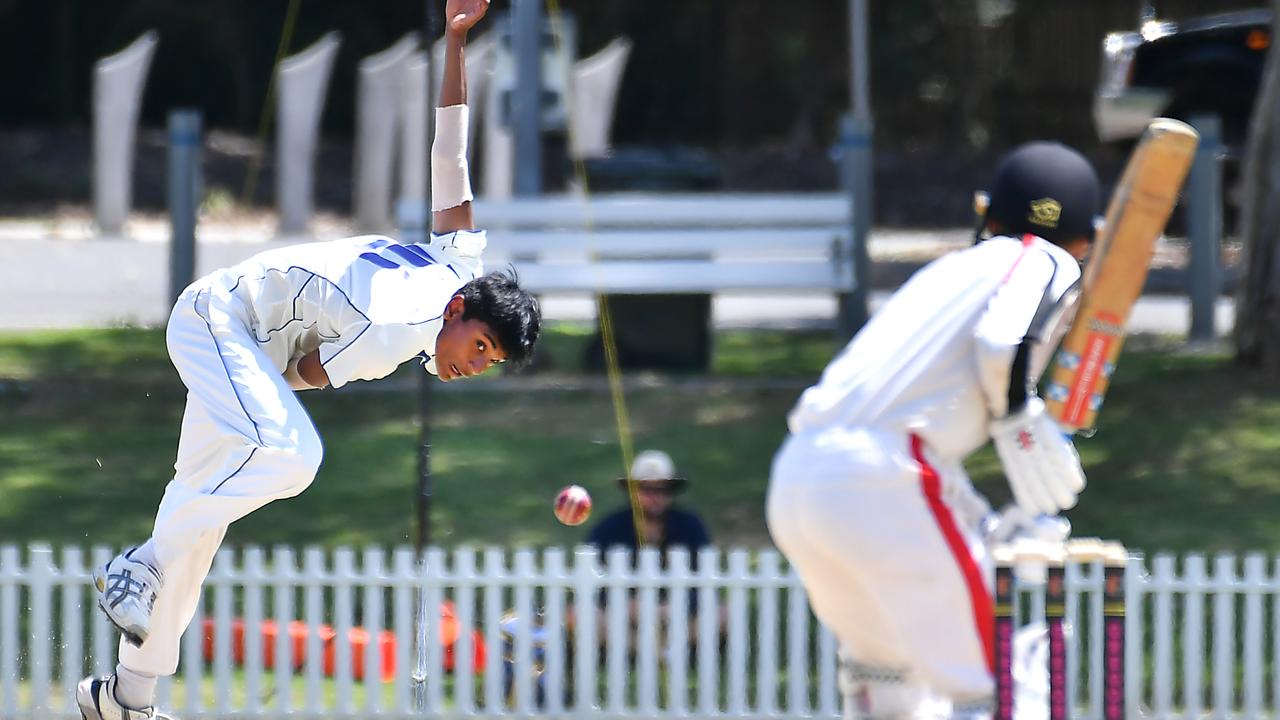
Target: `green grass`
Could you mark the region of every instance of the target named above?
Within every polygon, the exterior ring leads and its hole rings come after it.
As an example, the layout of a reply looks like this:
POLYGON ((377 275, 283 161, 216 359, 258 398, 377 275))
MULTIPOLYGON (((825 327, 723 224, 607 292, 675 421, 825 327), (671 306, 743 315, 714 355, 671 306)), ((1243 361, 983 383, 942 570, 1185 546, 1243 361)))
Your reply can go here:
MULTIPOLYGON (((172 467, 185 393, 165 355, 161 331, 125 328, 102 331, 0 333, 0 377, 20 381, 0 383, 0 542, 125 543, 144 537, 172 467)), ((1096 438, 1078 440, 1091 485, 1070 515, 1078 534, 1100 534, 1149 550, 1280 549, 1280 473, 1280 387, 1234 367, 1228 357, 1135 351, 1124 357, 1096 438)), ((591 334, 579 326, 554 326, 548 331, 544 349, 551 371, 481 380, 432 392, 433 541, 442 544, 572 544, 584 531, 560 526, 551 515, 550 501, 560 486, 578 482, 593 492, 598 514, 623 504, 614 480, 622 469, 612 404, 602 378, 573 372, 591 334)), ((736 330, 718 334, 711 375, 628 375, 627 408, 636 446, 668 449, 693 482, 682 502, 703 512, 717 541, 726 544, 764 545, 763 503, 770 458, 785 434, 784 414, 837 348, 828 333, 736 330)), ((314 485, 299 497, 270 505, 233 526, 228 542, 308 544, 410 543, 413 531, 418 397, 412 371, 358 389, 301 394, 326 442, 326 460, 314 485)), ((968 463, 976 483, 998 504, 1008 498, 994 455, 987 449, 968 463)))
MULTIPOLYGON (((196 686, 189 684, 181 668, 171 680, 168 701, 161 709, 173 712, 185 710, 193 687, 199 693, 201 707, 207 711, 219 708, 219 699, 213 673, 206 672, 196 686)), ((395 706, 394 684, 381 682, 367 685, 361 681, 353 680, 351 688, 351 708, 363 708, 368 701, 366 696, 371 690, 378 693, 378 702, 384 713, 395 706)), ((232 671, 230 696, 222 698, 231 709, 246 707, 246 673, 239 668, 232 671)), ((299 712, 306 707, 310 688, 304 675, 294 675, 289 682, 289 699, 293 713, 299 712)), ((279 684, 273 670, 264 671, 262 693, 258 700, 259 705, 275 707, 278 703, 279 684)), ((338 693, 336 680, 322 676, 317 702, 321 708, 335 708, 338 693)), ((46 702, 75 713, 74 694, 62 693, 62 679, 54 678, 52 688, 54 697, 46 702)), ((32 686, 29 680, 18 683, 17 707, 31 707, 32 686)), ((409 686, 411 699, 413 687, 409 686)))

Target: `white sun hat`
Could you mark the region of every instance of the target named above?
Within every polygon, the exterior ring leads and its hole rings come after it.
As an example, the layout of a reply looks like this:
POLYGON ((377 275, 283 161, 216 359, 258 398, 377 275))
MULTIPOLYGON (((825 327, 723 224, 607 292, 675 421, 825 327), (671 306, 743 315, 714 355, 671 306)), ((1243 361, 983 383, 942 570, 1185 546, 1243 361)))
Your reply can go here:
MULTIPOLYGON (((683 478, 678 476, 673 460, 666 452, 651 449, 643 451, 636 455, 632 463, 630 473, 630 479, 635 482, 652 483, 666 483, 676 490, 682 488, 687 481, 683 478)), ((625 484, 626 478, 619 479, 625 484)))

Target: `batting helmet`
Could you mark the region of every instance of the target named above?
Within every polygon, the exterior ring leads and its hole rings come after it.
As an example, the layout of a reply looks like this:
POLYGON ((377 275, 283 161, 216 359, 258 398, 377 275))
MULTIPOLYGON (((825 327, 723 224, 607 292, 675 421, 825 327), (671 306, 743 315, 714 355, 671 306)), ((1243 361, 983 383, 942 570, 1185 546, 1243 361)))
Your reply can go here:
POLYGON ((1030 233, 1057 244, 1082 236, 1092 241, 1099 223, 1101 190, 1097 175, 1090 163, 1075 150, 1056 142, 1032 142, 1018 147, 1007 154, 999 164, 988 197, 988 205, 982 217, 982 225, 991 220, 999 221, 1001 233, 1014 236, 1030 233))

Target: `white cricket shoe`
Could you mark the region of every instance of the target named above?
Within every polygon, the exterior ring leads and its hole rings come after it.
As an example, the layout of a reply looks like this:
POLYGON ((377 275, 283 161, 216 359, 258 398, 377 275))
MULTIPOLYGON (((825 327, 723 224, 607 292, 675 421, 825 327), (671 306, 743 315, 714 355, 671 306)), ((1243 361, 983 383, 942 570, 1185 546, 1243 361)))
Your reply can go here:
POLYGON ((116 675, 103 678, 87 677, 78 684, 76 698, 83 720, 176 720, 171 716, 158 712, 152 707, 134 709, 125 707, 116 700, 115 692, 116 686, 116 675))
POLYGON ((132 548, 114 558, 103 567, 95 569, 93 576, 95 585, 99 592, 98 605, 127 641, 138 647, 146 640, 149 633, 151 616, 157 593, 161 588, 163 580, 161 572, 153 565, 132 558, 136 548, 132 548))

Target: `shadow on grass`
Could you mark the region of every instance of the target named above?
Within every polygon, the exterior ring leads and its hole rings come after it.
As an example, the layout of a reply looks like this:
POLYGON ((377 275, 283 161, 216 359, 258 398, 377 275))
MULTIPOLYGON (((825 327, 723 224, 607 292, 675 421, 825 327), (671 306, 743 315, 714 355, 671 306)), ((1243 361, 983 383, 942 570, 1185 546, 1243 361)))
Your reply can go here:
MULTIPOLYGON (((171 472, 185 393, 164 353, 161 331, 124 329, 98 332, 0 334, 0 376, 24 378, 25 394, 7 399, 0 409, 0 542, 125 543, 144 537, 171 472)), ((1275 471, 1280 455, 1280 388, 1230 364, 1229 358, 1134 352, 1123 360, 1095 437, 1078 440, 1090 485, 1069 515, 1079 535, 1102 535, 1145 550, 1280 550, 1280 478, 1275 471)), ((432 393, 433 537, 440 544, 574 544, 587 528, 567 528, 554 521, 550 504, 558 488, 574 482, 592 491, 598 515, 626 502, 615 481, 624 470, 609 392, 594 384, 591 389, 432 393)), ((692 482, 681 502, 705 515, 717 543, 765 544, 763 503, 770 459, 785 434, 785 416, 802 388, 814 378, 835 348, 827 334, 736 330, 717 338, 717 376, 791 378, 783 383, 686 383, 629 390, 625 398, 636 451, 655 446, 669 451, 692 482)), ((401 543, 411 541, 416 498, 418 398, 411 382, 301 395, 326 443, 326 460, 314 485, 298 498, 272 504, 236 524, 228 537, 231 543, 401 543)), ((967 463, 977 483, 998 506, 1009 497, 995 457, 987 448, 967 463)), ((547 348, 568 358, 585 342, 583 332, 550 330, 547 348)))

